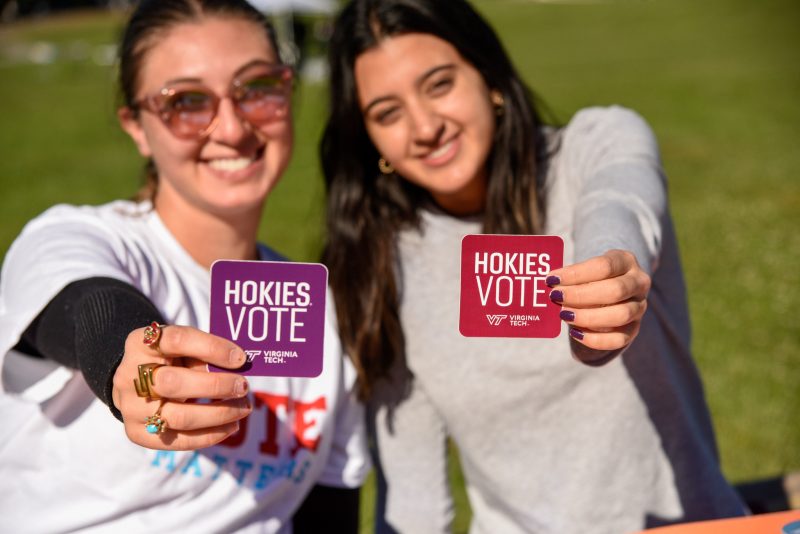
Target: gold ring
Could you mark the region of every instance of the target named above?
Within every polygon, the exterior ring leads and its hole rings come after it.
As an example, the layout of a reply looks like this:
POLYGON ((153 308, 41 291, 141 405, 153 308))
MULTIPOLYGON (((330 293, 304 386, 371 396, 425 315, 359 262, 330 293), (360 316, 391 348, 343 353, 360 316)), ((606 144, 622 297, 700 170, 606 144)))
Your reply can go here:
POLYGON ((157 399, 162 398, 153 390, 154 382, 154 371, 166 364, 154 363, 147 363, 138 366, 139 378, 133 380, 136 392, 139 397, 147 397, 153 399, 157 399))
POLYGON ((160 353, 159 342, 163 330, 166 326, 153 321, 149 326, 145 327, 143 335, 143 343, 160 353))
POLYGON ((154 414, 145 418, 145 428, 148 433, 153 434, 159 434, 164 432, 167 428, 166 420, 161 415, 161 411, 165 401, 161 400, 158 408, 154 414))

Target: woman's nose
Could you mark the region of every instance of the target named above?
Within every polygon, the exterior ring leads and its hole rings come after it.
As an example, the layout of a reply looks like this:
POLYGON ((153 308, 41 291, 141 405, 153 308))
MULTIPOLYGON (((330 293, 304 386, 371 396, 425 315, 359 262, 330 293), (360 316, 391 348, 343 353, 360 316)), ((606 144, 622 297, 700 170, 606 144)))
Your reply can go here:
POLYGON ((237 114, 233 103, 230 98, 223 98, 219 104, 217 112, 216 124, 214 128, 210 133, 209 137, 215 141, 230 145, 235 145, 241 142, 246 136, 250 134, 252 127, 246 120, 237 114))
POLYGON ((412 124, 412 130, 414 141, 420 144, 429 144, 437 142, 443 131, 444 121, 432 106, 419 103, 412 106, 410 112, 412 124))

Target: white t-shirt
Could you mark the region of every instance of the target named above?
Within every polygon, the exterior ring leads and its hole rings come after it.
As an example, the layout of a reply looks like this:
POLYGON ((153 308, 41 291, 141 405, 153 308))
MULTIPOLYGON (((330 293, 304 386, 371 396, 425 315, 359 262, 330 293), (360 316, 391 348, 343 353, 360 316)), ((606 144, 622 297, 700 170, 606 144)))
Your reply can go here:
MULTIPOLYGON (((118 201, 98 207, 55 206, 29 223, 7 253, 0 280, 0 364, 3 373, 0 394, 0 482, 2 529, 11 532, 184 532, 291 532, 291 517, 314 484, 351 488, 361 484, 369 469, 363 425, 363 409, 352 392, 356 373, 342 353, 332 306, 328 306, 323 371, 317 379, 249 377, 253 414, 242 422, 241 431, 216 447, 184 452, 150 450, 129 442, 123 427, 89 389, 80 372, 12 351, 24 330, 58 292, 73 281, 102 275, 128 282, 149 297, 169 323, 195 326, 208 332, 210 273, 194 261, 171 235, 149 203, 118 201)), ((262 259, 277 259, 275 253, 262 246, 262 259)))

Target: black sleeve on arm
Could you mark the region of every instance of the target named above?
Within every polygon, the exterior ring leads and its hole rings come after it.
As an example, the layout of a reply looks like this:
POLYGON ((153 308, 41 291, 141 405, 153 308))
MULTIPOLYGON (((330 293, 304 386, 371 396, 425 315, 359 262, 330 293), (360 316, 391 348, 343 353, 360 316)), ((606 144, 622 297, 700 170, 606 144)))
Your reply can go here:
POLYGON ((316 485, 312 489, 294 516, 292 523, 294 534, 311 534, 323 532, 341 534, 356 534, 359 529, 359 502, 360 493, 358 488, 338 488, 326 486, 316 485))
POLYGON ((17 348, 23 352, 55 361, 67 367, 79 370, 95 395, 107 405, 115 416, 121 420, 121 415, 114 405, 111 394, 114 374, 122 358, 127 337, 132 330, 148 325, 153 321, 164 322, 161 314, 149 299, 130 284, 111 278, 96 277, 71 283, 54 297, 23 334, 17 348))

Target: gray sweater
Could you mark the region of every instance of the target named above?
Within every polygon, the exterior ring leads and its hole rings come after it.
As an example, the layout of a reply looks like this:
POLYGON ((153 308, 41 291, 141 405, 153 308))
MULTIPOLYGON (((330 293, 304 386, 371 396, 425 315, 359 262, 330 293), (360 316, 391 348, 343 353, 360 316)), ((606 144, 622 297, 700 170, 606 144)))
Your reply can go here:
POLYGON ((480 222, 425 210, 421 231, 407 231, 399 235, 401 314, 407 346, 407 369, 396 365, 393 383, 382 381, 370 406, 370 422, 379 483, 377 532, 428 533, 449 532, 454 510, 447 481, 447 436, 457 442, 473 514, 471 533, 624 533, 673 522, 741 515, 744 508, 720 471, 711 422, 698 373, 690 354, 690 327, 678 251, 667 205, 666 185, 654 136, 645 122, 632 111, 616 107, 584 109, 564 128, 549 135, 554 151, 545 175, 546 234, 560 235, 565 241, 565 265, 599 255, 612 248, 629 249, 654 279, 639 337, 622 355, 601 368, 589 367, 574 360, 565 327, 556 339, 465 338, 459 334, 460 244, 463 235, 482 232, 480 222))

